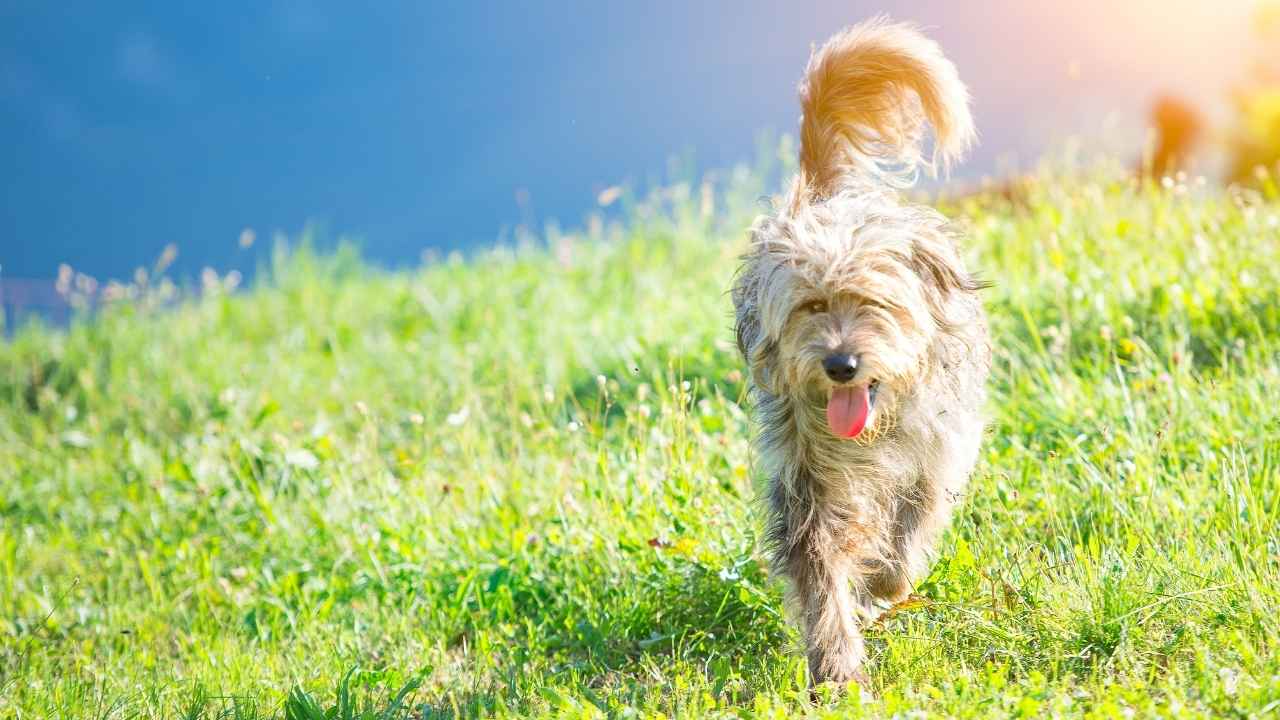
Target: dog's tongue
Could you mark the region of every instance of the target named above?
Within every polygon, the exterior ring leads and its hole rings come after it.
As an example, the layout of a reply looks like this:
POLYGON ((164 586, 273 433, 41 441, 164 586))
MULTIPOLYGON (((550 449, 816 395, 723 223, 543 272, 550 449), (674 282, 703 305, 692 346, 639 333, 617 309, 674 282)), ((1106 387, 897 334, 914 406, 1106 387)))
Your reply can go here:
POLYGON ((853 438, 860 434, 866 425, 870 409, 869 389, 867 385, 857 387, 837 387, 831 395, 827 408, 827 417, 830 429, 836 436, 844 438, 853 438))

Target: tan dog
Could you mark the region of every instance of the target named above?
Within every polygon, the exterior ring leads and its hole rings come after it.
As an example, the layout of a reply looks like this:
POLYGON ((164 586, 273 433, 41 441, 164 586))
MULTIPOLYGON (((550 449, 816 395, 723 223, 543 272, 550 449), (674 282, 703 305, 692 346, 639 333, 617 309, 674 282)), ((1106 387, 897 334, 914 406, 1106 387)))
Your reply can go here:
POLYGON ((975 463, 983 430, 982 410, 990 361, 988 330, 977 293, 981 286, 966 270, 955 245, 956 230, 934 209, 903 204, 896 191, 911 184, 920 165, 932 170, 961 156, 975 137, 966 89, 939 47, 911 26, 875 19, 839 33, 812 56, 800 92, 802 111, 800 169, 780 210, 753 223, 750 247, 733 288, 738 346, 751 371, 760 432, 758 444, 769 475, 769 539, 776 569, 788 577, 794 607, 802 620, 812 682, 866 680, 860 668, 866 656, 856 615, 869 612, 874 600, 902 600, 928 564, 927 553, 949 518, 975 463), (933 126, 934 148, 928 159, 922 151, 925 121, 933 126))

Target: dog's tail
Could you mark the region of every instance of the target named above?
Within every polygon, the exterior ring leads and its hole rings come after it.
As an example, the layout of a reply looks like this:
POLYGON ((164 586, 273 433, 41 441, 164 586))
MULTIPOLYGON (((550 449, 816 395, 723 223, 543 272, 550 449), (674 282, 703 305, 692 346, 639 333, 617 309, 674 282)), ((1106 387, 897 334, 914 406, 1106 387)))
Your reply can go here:
POLYGON ((821 198, 832 193, 846 176, 870 171, 910 182, 921 164, 935 174, 940 166, 944 171, 968 149, 975 137, 968 92, 960 80, 955 66, 944 56, 939 46, 910 24, 893 23, 882 16, 851 27, 834 36, 812 56, 799 92, 802 109, 800 167, 806 192, 821 198), (923 156, 923 127, 926 120, 933 126, 933 149, 927 161, 923 156))

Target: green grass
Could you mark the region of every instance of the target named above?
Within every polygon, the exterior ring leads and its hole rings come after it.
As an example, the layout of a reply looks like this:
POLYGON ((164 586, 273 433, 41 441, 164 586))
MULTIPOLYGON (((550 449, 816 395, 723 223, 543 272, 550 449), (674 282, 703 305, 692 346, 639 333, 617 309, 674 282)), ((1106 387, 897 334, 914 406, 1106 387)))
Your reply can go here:
POLYGON ((977 197, 950 207, 971 227, 970 262, 995 284, 985 295, 996 344, 988 439, 968 495, 917 602, 868 630, 876 698, 826 695, 811 703, 778 583, 763 567, 743 382, 731 340, 728 286, 760 186, 741 171, 710 197, 686 185, 631 203, 625 222, 393 274, 363 265, 354 253, 279 252, 253 287, 156 308, 154 289, 60 330, 28 326, 0 345, 0 718, 694 717, 1031 717, 1266 716, 1280 709, 1280 204, 1196 187, 1143 188, 1102 169, 1085 181, 1043 173, 1024 206, 977 197))

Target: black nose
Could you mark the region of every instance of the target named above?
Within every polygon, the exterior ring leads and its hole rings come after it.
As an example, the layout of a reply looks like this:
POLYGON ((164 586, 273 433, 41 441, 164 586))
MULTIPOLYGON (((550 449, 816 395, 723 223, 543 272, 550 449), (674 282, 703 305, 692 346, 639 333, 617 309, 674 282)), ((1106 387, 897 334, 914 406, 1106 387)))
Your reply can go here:
POLYGON ((853 379, 857 370, 857 359, 853 354, 835 353, 826 357, 823 362, 824 371, 831 380, 840 383, 848 382, 853 379))

